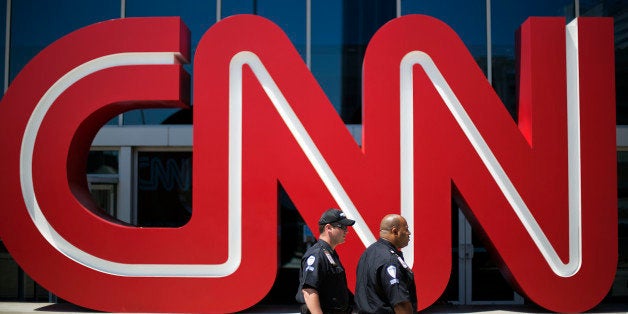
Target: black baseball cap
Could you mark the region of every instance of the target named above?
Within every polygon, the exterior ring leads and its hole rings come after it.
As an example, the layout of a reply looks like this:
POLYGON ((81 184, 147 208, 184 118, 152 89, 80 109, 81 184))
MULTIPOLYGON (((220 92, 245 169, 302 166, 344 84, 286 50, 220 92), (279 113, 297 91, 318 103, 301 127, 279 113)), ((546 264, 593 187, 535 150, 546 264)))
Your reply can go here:
POLYGON ((319 221, 319 225, 324 225, 328 224, 337 223, 342 224, 340 225, 350 226, 354 225, 355 221, 347 218, 345 214, 339 209, 332 208, 324 212, 319 221))

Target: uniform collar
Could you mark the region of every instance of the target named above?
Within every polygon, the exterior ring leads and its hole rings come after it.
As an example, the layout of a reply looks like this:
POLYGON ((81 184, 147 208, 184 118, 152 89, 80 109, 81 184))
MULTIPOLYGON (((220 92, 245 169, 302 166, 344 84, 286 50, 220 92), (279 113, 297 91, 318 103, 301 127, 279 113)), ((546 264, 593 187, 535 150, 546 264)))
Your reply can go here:
POLYGON ((334 252, 335 251, 331 248, 330 244, 325 241, 321 239, 318 240, 318 241, 322 247, 324 249, 330 252, 334 252))
POLYGON ((382 238, 379 238, 378 241, 379 242, 383 244, 389 248, 389 249, 393 250, 393 252, 397 254, 403 258, 403 253, 399 250, 390 242, 389 241, 382 238))

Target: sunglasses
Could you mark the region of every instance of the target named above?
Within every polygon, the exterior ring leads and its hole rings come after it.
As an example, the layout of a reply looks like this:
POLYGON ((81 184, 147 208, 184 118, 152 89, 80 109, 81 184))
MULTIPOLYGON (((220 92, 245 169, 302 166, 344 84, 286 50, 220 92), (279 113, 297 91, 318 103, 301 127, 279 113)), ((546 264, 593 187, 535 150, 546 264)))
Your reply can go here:
POLYGON ((336 227, 342 229, 340 230, 347 231, 347 227, 348 228, 346 225, 338 224, 330 224, 334 227, 336 227))

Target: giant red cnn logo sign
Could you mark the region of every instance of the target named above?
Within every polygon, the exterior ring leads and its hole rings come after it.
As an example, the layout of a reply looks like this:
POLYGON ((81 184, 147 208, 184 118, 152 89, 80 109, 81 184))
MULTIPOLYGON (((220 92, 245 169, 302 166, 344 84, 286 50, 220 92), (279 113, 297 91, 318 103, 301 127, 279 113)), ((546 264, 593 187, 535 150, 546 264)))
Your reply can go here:
POLYGON ((445 291, 451 269, 451 200, 453 195, 490 244, 513 285, 535 303, 554 311, 583 311, 597 305, 608 292, 615 273, 617 254, 617 220, 612 19, 578 19, 566 26, 561 18, 530 18, 522 27, 520 37, 519 121, 515 124, 458 36, 441 21, 422 15, 398 17, 381 28, 370 42, 364 62, 363 145, 357 145, 285 34, 273 23, 256 16, 236 16, 217 23, 201 38, 194 61, 193 217, 181 228, 142 228, 121 224, 97 215, 86 185, 85 164, 92 137, 107 120, 131 108, 186 107, 189 78, 179 63, 189 59, 189 32, 178 18, 122 19, 91 25, 56 41, 32 60, 15 79, 0 104, 2 162, 0 228, 2 239, 15 259, 38 282, 61 297, 79 305, 107 311, 230 312, 248 308, 263 298, 273 284, 277 266, 277 187, 281 183, 312 230, 324 208, 339 207, 357 223, 340 251, 353 288, 357 259, 366 246, 375 241, 381 216, 398 211, 408 219, 414 237, 405 253, 415 273, 420 308, 427 308, 445 291))

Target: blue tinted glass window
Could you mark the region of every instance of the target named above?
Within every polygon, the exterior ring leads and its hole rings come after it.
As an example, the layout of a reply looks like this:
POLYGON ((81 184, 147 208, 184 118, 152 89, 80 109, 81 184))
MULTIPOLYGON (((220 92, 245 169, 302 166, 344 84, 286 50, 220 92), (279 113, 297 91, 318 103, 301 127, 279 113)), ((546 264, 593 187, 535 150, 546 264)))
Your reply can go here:
POLYGON ((442 1, 434 0, 416 1, 402 0, 401 5, 401 15, 414 14, 424 14, 441 20, 454 30, 462 40, 465 45, 483 72, 487 74, 487 27, 486 4, 486 0, 464 0, 442 1))
MULTIPOLYGON (((215 23, 216 17, 216 1, 177 0, 126 0, 125 15, 129 17, 175 16, 180 16, 191 32, 191 61, 183 67, 193 76, 193 63, 197 45, 204 33, 215 23)), ((124 114, 123 123, 127 125, 150 124, 192 124, 192 111, 188 109, 184 110, 176 109, 147 109, 145 110, 136 110, 128 112, 124 114)))
POLYGON ((492 1, 492 46, 493 86, 513 117, 517 120, 517 100, 515 46, 515 34, 517 30, 526 19, 531 16, 562 16, 566 17, 567 22, 574 18, 574 4, 573 0, 561 0, 549 1, 543 0, 513 1, 492 1))
POLYGON ((358 124, 362 122, 362 65, 366 48, 371 38, 380 27, 390 20, 396 17, 396 2, 388 0, 374 0, 370 1, 354 0, 346 0, 342 2, 343 4, 343 16, 342 35, 343 40, 341 68, 342 89, 341 100, 341 117, 345 123, 352 124, 358 124))
POLYGON ((313 74, 331 102, 340 114, 341 109, 342 81, 341 82, 342 70, 341 64, 342 60, 342 23, 343 19, 342 12, 342 2, 334 0, 321 0, 312 2, 311 11, 311 70, 313 74))
MULTIPOLYGON (((125 15, 128 17, 145 17, 168 16, 179 16, 190 30, 191 34, 192 58, 200 39, 207 30, 215 23, 216 17, 216 1, 175 0, 126 0, 125 15)), ((191 63, 185 66, 191 74, 192 68, 191 63)))
POLYGON ((221 1, 221 18, 225 18, 233 15, 242 14, 250 14, 262 16, 269 19, 279 26, 288 36, 304 59, 305 59, 306 18, 306 4, 305 0, 243 0, 239 1, 221 1))
MULTIPOLYGON (((616 89, 616 123, 619 125, 628 125, 628 0, 591 0, 580 2, 580 16, 612 17, 614 20, 615 71, 616 89)), ((628 263, 625 263, 623 267, 628 268, 628 263)))
MULTIPOLYGON (((395 17, 396 2, 387 0, 360 1, 356 0, 336 1, 326 0, 311 1, 311 70, 330 100, 338 111, 345 123, 361 123, 361 77, 362 63, 366 47, 373 34, 385 23, 395 17)), ((304 59, 306 28, 305 1, 285 1, 254 0, 250 1, 222 1, 222 17, 237 14, 255 14, 267 17, 280 26, 285 31, 304 59)))
POLYGON ((12 1, 11 26, 10 69, 10 79, 12 80, 28 61, 44 48, 61 37, 78 29, 94 23, 120 17, 120 2, 104 0, 96 1, 70 0, 66 1, 46 0, 22 0, 20 1, 12 1))
POLYGON ((239 14, 252 14, 262 16, 270 20, 281 28, 287 35, 301 56, 304 61, 306 58, 306 4, 305 0, 254 0, 252 1, 223 1, 221 6, 222 18, 239 14))
POLYGON ((516 1, 492 1, 492 30, 493 52, 494 56, 514 56, 515 36, 516 31, 530 16, 545 16, 549 17, 564 16, 569 22, 574 16, 574 5, 573 0, 560 0, 550 1, 542 0, 516 1))
POLYGON ((306 57, 305 49, 306 41, 306 10, 305 1, 283 0, 259 0, 255 2, 256 4, 256 14, 269 19, 279 26, 287 35, 300 54, 304 61, 306 57))
POLYGON ((486 73, 487 40, 486 31, 486 0, 464 0, 442 1, 435 0, 415 1, 410 1, 406 0, 401 2, 401 15, 414 14, 422 14, 434 17, 442 21, 451 27, 463 41, 466 46, 478 63, 482 70, 486 73))
POLYGON ((5 62, 6 38, 6 30, 5 32, 6 24, 6 5, 0 4, 0 83, 3 89, 2 91, 4 92, 5 72, 6 67, 5 62))
POLYGON ((255 0, 249 0, 227 1, 223 0, 221 3, 221 19, 232 15, 241 14, 256 14, 257 5, 255 0))

